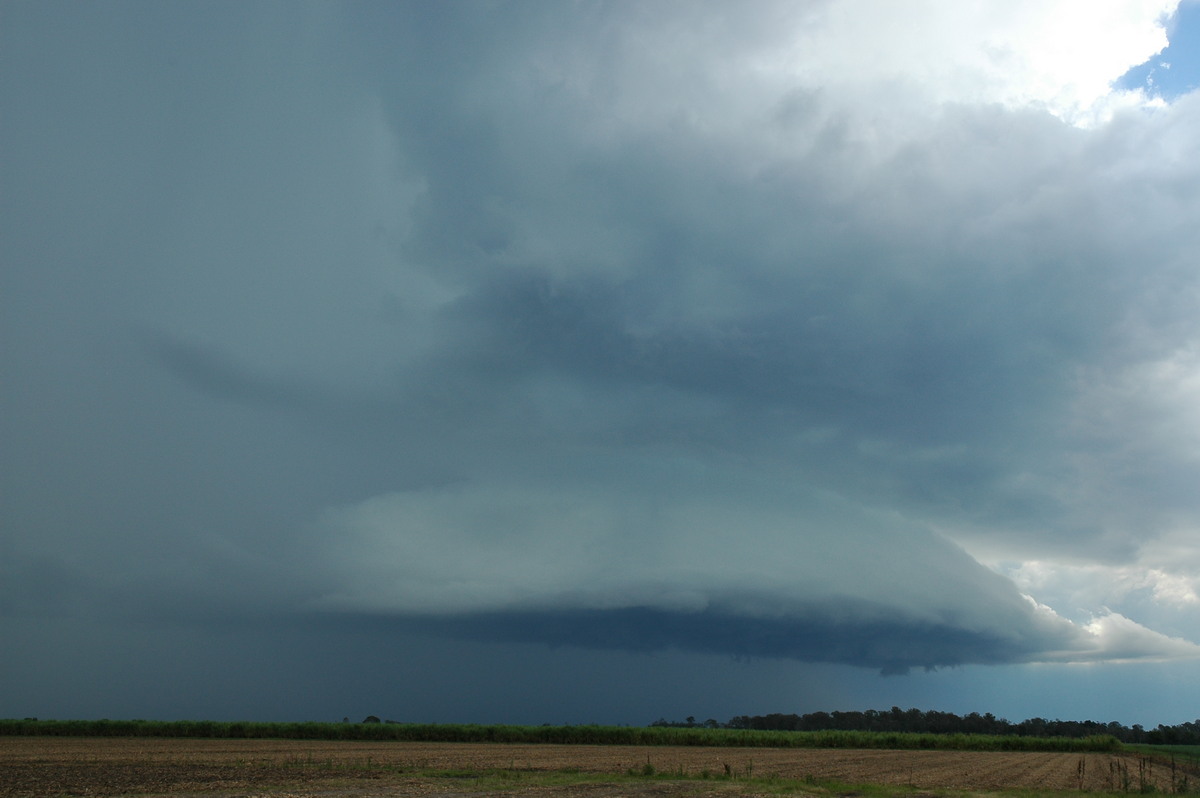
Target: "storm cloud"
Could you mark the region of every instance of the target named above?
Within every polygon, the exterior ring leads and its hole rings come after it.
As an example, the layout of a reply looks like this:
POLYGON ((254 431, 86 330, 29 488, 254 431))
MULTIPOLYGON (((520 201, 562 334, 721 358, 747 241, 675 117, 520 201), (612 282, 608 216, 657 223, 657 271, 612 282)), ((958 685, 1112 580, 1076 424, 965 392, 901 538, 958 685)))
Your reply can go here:
POLYGON ((1058 15, 1035 3, 912 6, 832 0, 814 3, 202 5, 6 6, 0 72, 3 137, 3 522, 0 611, 15 624, 36 618, 152 619, 155 624, 340 624, 380 635, 632 652, 681 652, 859 666, 889 673, 954 666, 1190 660, 1200 656, 1197 591, 1200 460, 1200 228, 1200 99, 1115 90, 1113 82, 1163 48, 1173 3, 1063 4, 1058 15))

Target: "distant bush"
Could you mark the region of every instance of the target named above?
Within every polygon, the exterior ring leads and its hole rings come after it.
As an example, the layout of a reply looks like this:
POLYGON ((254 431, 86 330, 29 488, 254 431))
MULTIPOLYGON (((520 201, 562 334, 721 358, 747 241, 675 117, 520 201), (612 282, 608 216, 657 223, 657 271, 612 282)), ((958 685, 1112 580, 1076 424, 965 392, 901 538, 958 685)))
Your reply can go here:
MULTIPOLYGON (((802 715, 777 713, 753 716, 737 716, 722 724, 723 728, 793 731, 855 731, 1012 736, 1041 738, 1052 737, 1082 738, 1111 736, 1123 743, 1137 743, 1183 745, 1200 745, 1200 720, 1169 727, 1164 725, 1148 730, 1137 724, 1130 727, 1114 722, 1048 720, 1044 718, 1032 718, 1016 723, 988 714, 972 713, 962 716, 953 713, 893 707, 889 710, 817 712, 802 715)), ((683 722, 660 719, 651 725, 660 726, 687 727, 694 725, 693 718, 683 722)))

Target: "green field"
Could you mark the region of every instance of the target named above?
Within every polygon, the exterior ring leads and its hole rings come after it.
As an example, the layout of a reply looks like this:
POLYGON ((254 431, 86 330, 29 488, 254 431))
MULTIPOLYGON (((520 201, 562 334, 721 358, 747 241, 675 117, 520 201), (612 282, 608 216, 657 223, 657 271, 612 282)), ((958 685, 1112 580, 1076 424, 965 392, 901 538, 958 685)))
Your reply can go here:
POLYGON ((801 732, 669 727, 561 726, 377 723, 290 723, 117 720, 0 720, 0 735, 104 737, 152 737, 262 739, 343 740, 470 743, 475 742, 560 744, 724 746, 729 747, 900 749, 982 751, 1106 752, 1122 750, 1121 744, 1112 736, 1095 736, 1080 738, 844 731, 801 732))
POLYGON ((1200 745, 1162 745, 1140 744, 1126 744, 1124 748, 1132 752, 1141 753, 1153 756, 1160 761, 1174 759, 1183 764, 1200 765, 1200 745))

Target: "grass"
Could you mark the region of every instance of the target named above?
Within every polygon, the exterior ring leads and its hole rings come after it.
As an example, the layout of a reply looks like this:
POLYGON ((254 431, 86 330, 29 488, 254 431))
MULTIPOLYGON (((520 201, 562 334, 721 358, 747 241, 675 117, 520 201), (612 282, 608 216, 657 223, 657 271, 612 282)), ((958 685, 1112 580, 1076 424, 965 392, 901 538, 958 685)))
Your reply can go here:
POLYGON ((910 750, 1097 752, 1114 752, 1124 749, 1116 739, 1107 735, 1080 738, 844 731, 775 731, 664 727, 564 726, 527 726, 456 724, 350 723, 277 723, 190 721, 99 720, 0 720, 0 736, 151 737, 230 739, 276 739, 441 742, 469 743, 478 742, 557 744, 658 745, 732 747, 897 749, 910 750))
POLYGON ((1200 765, 1200 745, 1160 745, 1138 744, 1126 744, 1126 748, 1131 751, 1142 753, 1152 756, 1161 761, 1165 759, 1176 758, 1179 762, 1193 765, 1200 765))

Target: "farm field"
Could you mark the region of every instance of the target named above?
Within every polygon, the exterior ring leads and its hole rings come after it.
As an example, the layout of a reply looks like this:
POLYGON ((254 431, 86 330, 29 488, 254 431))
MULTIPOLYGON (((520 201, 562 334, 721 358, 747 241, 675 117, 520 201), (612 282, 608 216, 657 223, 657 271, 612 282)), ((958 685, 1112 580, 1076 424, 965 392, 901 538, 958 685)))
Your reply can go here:
MULTIPOLYGON (((606 796, 765 795, 764 777, 793 781, 800 792, 825 793, 821 783, 892 785, 898 794, 942 790, 990 793, 1001 790, 1175 792, 1181 772, 1173 785, 1170 767, 1117 753, 1074 753, 552 745, 201 739, 0 737, 0 798, 41 798, 68 795, 278 796, 282 798, 365 798, 413 795, 477 796, 497 794, 602 798, 606 796)), ((770 784, 775 794, 782 784, 770 784)))

